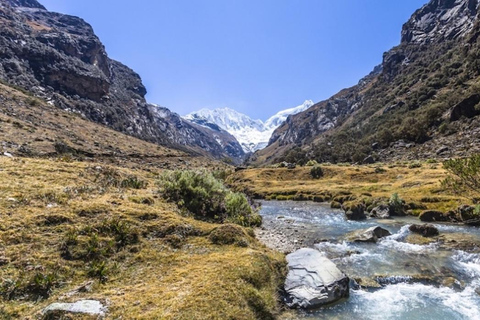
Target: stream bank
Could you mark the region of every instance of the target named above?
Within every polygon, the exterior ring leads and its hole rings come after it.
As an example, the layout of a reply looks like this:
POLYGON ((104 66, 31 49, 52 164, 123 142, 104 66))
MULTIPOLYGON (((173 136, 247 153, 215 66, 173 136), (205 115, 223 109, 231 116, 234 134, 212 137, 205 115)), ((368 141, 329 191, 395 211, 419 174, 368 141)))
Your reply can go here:
POLYGON ((472 227, 438 223, 434 224, 441 234, 426 241, 414 241, 409 226, 420 221, 412 216, 385 220, 369 219, 362 221, 350 221, 345 219, 343 211, 330 209, 328 205, 306 202, 280 201, 263 201, 261 211, 264 221, 263 230, 257 230, 257 237, 269 247, 287 253, 303 247, 313 247, 323 253, 353 280, 350 298, 346 301, 311 312, 296 312, 290 319, 480 319, 480 229, 472 227), (393 234, 381 239, 376 243, 354 243, 345 241, 345 236, 353 231, 369 228, 373 226, 380 226, 393 234))

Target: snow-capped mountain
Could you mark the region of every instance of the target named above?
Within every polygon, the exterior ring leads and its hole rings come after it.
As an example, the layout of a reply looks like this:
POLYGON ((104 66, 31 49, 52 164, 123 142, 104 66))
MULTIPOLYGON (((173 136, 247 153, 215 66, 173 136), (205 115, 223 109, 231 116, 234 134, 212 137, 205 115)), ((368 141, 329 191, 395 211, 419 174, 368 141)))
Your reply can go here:
POLYGON ((288 116, 301 112, 309 108, 314 104, 312 100, 306 100, 303 104, 293 108, 282 110, 264 122, 260 120, 254 120, 246 115, 229 108, 221 108, 212 110, 208 109, 202 109, 184 116, 184 118, 192 122, 205 126, 209 123, 215 124, 235 137, 241 145, 245 152, 254 152, 267 146, 269 140, 274 130, 282 124, 286 120, 288 116))

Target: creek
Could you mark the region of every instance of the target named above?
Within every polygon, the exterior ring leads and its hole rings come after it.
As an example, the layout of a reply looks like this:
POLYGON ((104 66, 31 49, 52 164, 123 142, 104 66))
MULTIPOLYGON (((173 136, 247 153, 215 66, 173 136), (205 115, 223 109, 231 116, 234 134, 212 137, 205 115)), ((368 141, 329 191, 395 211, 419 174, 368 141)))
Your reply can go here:
POLYGON ((432 224, 439 229, 440 235, 431 243, 412 243, 408 240, 411 234, 408 228, 412 223, 421 224, 416 217, 397 217, 393 219, 369 219, 362 221, 346 221, 343 211, 331 209, 328 205, 308 202, 276 201, 263 201, 260 213, 264 220, 264 230, 260 239, 268 241, 271 234, 278 250, 278 244, 285 243, 285 249, 291 242, 296 247, 314 247, 321 251, 352 279, 349 299, 314 311, 299 311, 296 315, 297 319, 436 319, 467 319, 480 320, 480 248, 472 244, 480 244, 480 228, 448 224, 432 224), (368 228, 372 226, 379 226, 390 231, 392 235, 381 239, 376 243, 352 243, 344 240, 346 234, 353 231, 368 228))

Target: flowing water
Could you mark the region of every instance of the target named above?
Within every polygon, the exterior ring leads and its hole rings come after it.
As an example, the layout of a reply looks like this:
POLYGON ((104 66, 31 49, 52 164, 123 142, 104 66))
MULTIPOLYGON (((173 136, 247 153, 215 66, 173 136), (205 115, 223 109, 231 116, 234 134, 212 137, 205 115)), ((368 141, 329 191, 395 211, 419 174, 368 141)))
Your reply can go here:
MULTIPOLYGON (((412 217, 398 218, 386 220, 369 219, 365 221, 349 221, 345 219, 342 211, 330 209, 328 205, 305 202, 290 202, 264 201, 262 205, 261 213, 267 227, 280 221, 287 221, 294 227, 319 240, 314 246, 337 264, 338 268, 348 275, 351 279, 356 279, 362 284, 364 279, 373 279, 378 288, 357 286, 353 281, 348 300, 315 311, 298 313, 298 319, 434 319, 467 319, 480 320, 480 250, 468 252, 444 246, 440 243, 422 244, 410 244, 405 241, 410 232, 408 226, 419 221, 412 217), (343 240, 344 236, 349 232, 378 225, 390 231, 392 235, 382 239, 377 243, 350 243, 343 240)), ((465 236, 480 242, 480 228, 442 224, 433 224, 439 229, 440 234, 461 237, 465 236)))

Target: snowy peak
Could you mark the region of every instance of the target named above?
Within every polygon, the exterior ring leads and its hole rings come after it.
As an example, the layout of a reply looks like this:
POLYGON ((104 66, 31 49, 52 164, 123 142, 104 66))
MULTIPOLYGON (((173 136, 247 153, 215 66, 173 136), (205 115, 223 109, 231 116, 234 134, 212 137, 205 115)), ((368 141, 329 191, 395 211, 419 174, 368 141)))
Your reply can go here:
POLYGON ((208 121, 208 122, 216 124, 223 129, 227 131, 237 131, 247 127, 254 128, 258 130, 262 130, 263 126, 263 122, 260 120, 254 120, 246 115, 229 108, 219 108, 214 110, 206 109, 202 109, 196 112, 190 114, 184 117, 186 119, 192 121, 199 119, 203 119, 208 121))
POLYGON ((275 129, 280 126, 283 122, 285 122, 287 118, 289 115, 293 115, 304 111, 314 105, 314 102, 311 100, 306 100, 302 105, 292 108, 280 111, 275 115, 270 118, 265 122, 265 126, 269 128, 275 127, 273 128, 275 129))
POLYGON ((306 100, 303 104, 293 108, 282 110, 264 122, 260 120, 255 120, 246 115, 229 108, 220 108, 212 110, 208 109, 202 109, 184 116, 185 119, 205 127, 212 127, 212 124, 218 126, 235 137, 241 145, 245 152, 254 152, 267 146, 269 140, 273 132, 277 128, 286 120, 288 116, 304 111, 309 108, 314 104, 312 100, 306 100))

